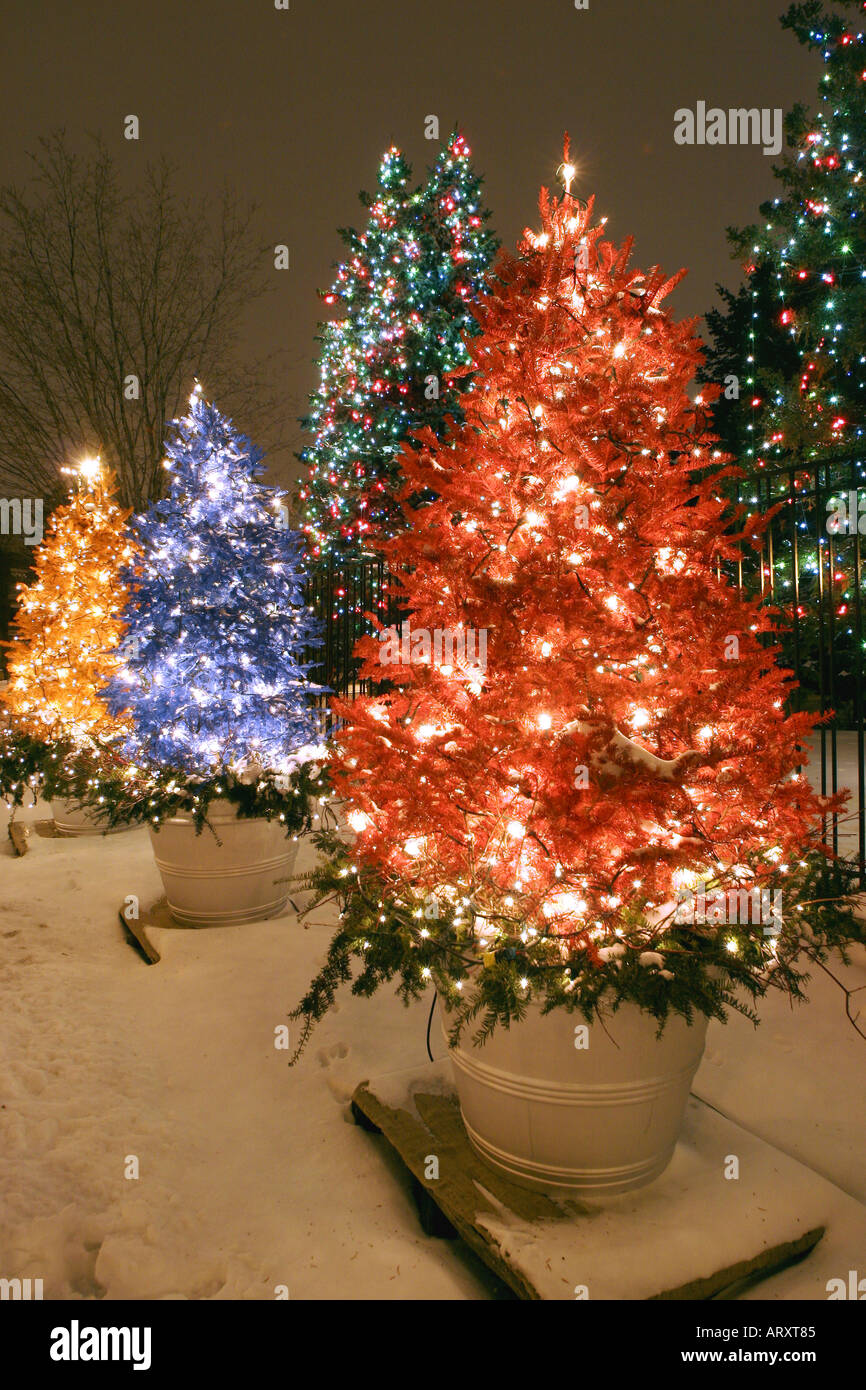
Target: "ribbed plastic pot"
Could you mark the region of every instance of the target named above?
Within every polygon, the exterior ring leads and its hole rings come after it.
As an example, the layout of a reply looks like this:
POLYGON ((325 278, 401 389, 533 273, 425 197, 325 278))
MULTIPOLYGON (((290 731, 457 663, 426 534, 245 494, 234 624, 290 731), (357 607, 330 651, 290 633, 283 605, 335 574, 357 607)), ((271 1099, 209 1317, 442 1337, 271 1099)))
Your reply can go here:
POLYGON ((123 824, 112 827, 105 827, 104 818, 90 808, 85 808, 76 802, 58 800, 50 803, 56 829, 62 836, 87 836, 118 833, 135 827, 131 825, 123 824))
POLYGON ((471 1046, 472 1024, 465 1029, 458 1046, 450 1051, 465 1128, 478 1155, 518 1184, 553 1195, 600 1196, 626 1192, 647 1184, 662 1173, 674 1154, 691 1085, 704 1051, 707 1017, 696 1013, 691 1027, 681 1015, 670 1015, 660 1039, 656 1037, 657 1021, 629 1002, 600 1024, 585 1025, 580 1015, 559 1009, 542 1016, 540 1005, 532 1005, 525 1019, 507 1029, 497 1026, 483 1047, 471 1046))
POLYGON ((240 925, 276 916, 286 907, 289 893, 288 879, 293 871, 299 842, 287 836, 279 821, 262 818, 238 818, 233 803, 217 799, 208 807, 208 818, 216 835, 205 825, 197 836, 193 816, 179 814, 150 831, 156 864, 162 877, 169 909, 176 922, 190 926, 240 925))

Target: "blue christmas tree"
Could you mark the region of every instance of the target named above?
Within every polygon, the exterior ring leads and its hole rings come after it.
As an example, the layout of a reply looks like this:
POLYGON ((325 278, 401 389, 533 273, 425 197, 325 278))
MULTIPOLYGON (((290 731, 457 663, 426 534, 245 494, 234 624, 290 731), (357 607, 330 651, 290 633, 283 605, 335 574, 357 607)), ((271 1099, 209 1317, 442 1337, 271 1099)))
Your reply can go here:
POLYGON ((128 665, 108 685, 105 696, 113 713, 129 712, 134 727, 125 752, 137 764, 200 776, 292 771, 299 750, 316 742, 320 730, 312 698, 323 689, 309 680, 312 650, 321 643, 317 622, 303 602, 300 539, 283 524, 282 492, 262 484, 261 453, 195 389, 187 416, 174 423, 174 436, 167 445, 165 464, 172 477, 169 495, 133 521, 133 532, 145 555, 122 577, 133 586, 126 612, 128 665))

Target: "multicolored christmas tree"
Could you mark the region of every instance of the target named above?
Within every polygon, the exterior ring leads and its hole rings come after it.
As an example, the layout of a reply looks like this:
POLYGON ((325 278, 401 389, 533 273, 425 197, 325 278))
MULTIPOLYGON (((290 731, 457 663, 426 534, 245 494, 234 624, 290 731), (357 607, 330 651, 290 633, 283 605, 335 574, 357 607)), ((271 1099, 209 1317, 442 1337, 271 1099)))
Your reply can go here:
MULTIPOLYGON (((474 389, 462 400, 465 422, 446 445, 426 431, 419 451, 405 450, 406 496, 426 490, 437 494, 383 550, 393 572, 402 572, 409 619, 401 631, 364 639, 365 672, 381 693, 335 706, 340 718, 330 772, 357 839, 333 879, 345 913, 325 969, 299 1011, 318 1018, 355 954, 365 963, 354 988, 362 994, 399 972, 407 996, 432 978, 450 1005, 491 1022, 520 1016, 529 991, 558 1004, 573 996, 590 1010, 604 992, 626 993, 662 1018, 670 1008, 719 1010, 726 964, 749 988, 779 966, 776 937, 756 922, 683 926, 675 903, 683 888, 764 889, 791 884, 802 853, 819 834, 823 807, 801 770, 811 717, 785 713, 789 682, 774 661, 772 616, 719 575, 720 566, 753 543, 761 522, 732 512, 719 487, 726 473, 709 429, 709 400, 687 395, 702 353, 691 322, 676 323, 663 303, 680 278, 630 267, 631 240, 615 247, 583 204, 567 194, 561 202, 540 199, 542 228, 496 266, 496 288, 479 309, 481 334, 471 342, 474 389)), ((788 926, 785 971, 798 947, 797 917, 788 926)))
POLYGON ((746 228, 735 237, 751 272, 764 263, 772 267, 776 282, 775 319, 797 345, 800 365, 791 390, 778 385, 761 412, 762 437, 755 441, 756 464, 790 459, 805 461, 825 452, 857 447, 866 426, 866 271, 866 191, 863 186, 866 139, 866 35, 860 26, 866 7, 861 0, 811 0, 791 5, 781 22, 806 46, 822 55, 824 66, 815 113, 797 105, 785 120, 789 147, 777 172, 783 194, 762 206, 765 229, 746 228))
POLYGON ((133 646, 127 665, 108 685, 107 702, 116 715, 132 719, 125 750, 134 763, 204 778, 228 771, 247 776, 258 769, 284 774, 293 768, 298 752, 318 736, 318 722, 312 699, 320 690, 306 678, 319 640, 316 623, 304 602, 299 538, 282 526, 281 492, 262 483, 261 453, 195 388, 188 415, 177 422, 164 459, 171 478, 169 495, 132 524, 141 555, 123 574, 132 589, 125 616, 133 646))
POLYGON ((789 332, 780 322, 777 304, 777 271, 766 261, 750 267, 748 282, 733 292, 718 284, 716 288, 724 307, 707 312, 708 343, 705 362, 697 378, 704 384, 718 384, 722 390, 713 407, 713 423, 721 445, 750 476, 765 467, 763 444, 767 402, 789 393, 799 369, 799 351, 789 332))
POLYGON ((74 747, 92 749, 95 740, 113 740, 120 730, 116 718, 110 713, 102 693, 104 685, 121 668, 128 652, 124 643, 125 625, 121 615, 128 594, 119 572, 134 559, 136 549, 125 527, 130 514, 115 503, 113 480, 97 460, 89 460, 70 472, 76 476, 68 503, 53 511, 45 539, 35 554, 35 580, 21 589, 13 639, 8 645, 9 682, 1 697, 15 727, 30 737, 47 742, 71 739, 74 747))
POLYGON ((402 486, 401 447, 412 429, 425 423, 440 435, 449 414, 460 416, 458 395, 447 374, 467 363, 465 340, 475 331, 472 310, 497 244, 485 225, 489 215, 481 203, 480 180, 472 168, 469 148, 461 135, 455 134, 443 149, 423 188, 411 188, 411 168, 394 146, 382 158, 376 195, 361 195, 370 215, 366 230, 340 232, 350 252, 324 302, 342 305, 343 317, 322 326, 321 385, 312 398, 306 426, 316 439, 301 456, 310 474, 299 493, 308 551, 317 560, 329 553, 353 557, 403 523, 403 514, 394 497, 402 486))
POLYGON ((866 466, 861 453, 866 419, 866 207, 863 160, 866 147, 866 37, 861 24, 866 7, 861 0, 810 0, 790 6, 781 23, 824 60, 815 113, 798 104, 785 120, 789 147, 777 172, 782 194, 761 206, 765 223, 732 233, 732 243, 745 265, 749 283, 736 297, 725 293, 725 310, 707 315, 713 342, 704 376, 727 387, 715 410, 720 436, 749 475, 744 492, 764 509, 782 501, 759 587, 785 608, 791 627, 785 645, 787 658, 798 667, 808 699, 835 708, 845 724, 857 719, 857 683, 862 677, 866 639, 859 616, 866 594, 855 543, 858 527, 866 531, 866 466), (828 519, 843 513, 844 526, 828 529, 828 519))

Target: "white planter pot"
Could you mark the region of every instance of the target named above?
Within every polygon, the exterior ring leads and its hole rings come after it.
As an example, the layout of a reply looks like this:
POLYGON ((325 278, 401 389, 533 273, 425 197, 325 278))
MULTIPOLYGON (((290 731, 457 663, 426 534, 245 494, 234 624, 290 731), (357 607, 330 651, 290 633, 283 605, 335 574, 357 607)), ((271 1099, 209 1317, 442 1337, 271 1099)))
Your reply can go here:
POLYGON ((74 801, 52 801, 50 805, 56 829, 63 836, 82 836, 118 833, 135 827, 123 824, 108 828, 99 813, 90 808, 86 808, 74 801))
POLYGON ((588 1027, 588 1047, 576 1048, 576 1029, 584 1025, 581 1016, 558 1009, 543 1017, 539 1006, 531 1006, 527 1017, 507 1030, 498 1025, 483 1047, 472 1047, 471 1036, 479 1024, 469 1025, 451 1055, 463 1119, 469 1138, 479 1155, 515 1182, 552 1195, 599 1196, 625 1192, 650 1182, 664 1170, 673 1155, 692 1081, 704 1051, 707 1017, 696 1013, 691 1027, 680 1015, 670 1015, 660 1040, 656 1038, 657 1021, 633 1004, 625 1004, 614 1014, 588 1027))
POLYGON ((262 818, 238 818, 233 804, 218 799, 209 806, 208 816, 213 832, 205 825, 197 836, 193 816, 182 813, 162 823, 159 830, 151 829, 151 841, 172 916, 182 925, 199 926, 244 924, 278 915, 285 907, 290 893, 287 880, 293 872, 299 842, 287 836, 279 821, 262 818))

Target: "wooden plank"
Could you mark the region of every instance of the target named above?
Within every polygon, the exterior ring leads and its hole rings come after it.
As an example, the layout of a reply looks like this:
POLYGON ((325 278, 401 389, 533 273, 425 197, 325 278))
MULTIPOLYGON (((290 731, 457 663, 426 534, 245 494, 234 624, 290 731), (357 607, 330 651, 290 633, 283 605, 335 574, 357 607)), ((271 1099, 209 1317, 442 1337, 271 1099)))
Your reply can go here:
MULTIPOLYGON (((685 1137, 665 1175, 634 1193, 583 1201, 552 1198, 517 1185, 484 1162, 469 1144, 447 1062, 361 1083, 353 1094, 353 1111, 367 1129, 377 1129, 413 1175, 413 1180, 442 1213, 443 1235, 450 1226, 522 1300, 575 1299, 577 1287, 588 1286, 590 1298, 697 1300, 728 1297, 805 1256, 821 1240, 835 1189, 810 1171, 695 1100, 690 1101, 685 1137), (723 1171, 725 1154, 741 1154, 748 1182, 725 1182, 723 1171), (788 1189, 779 1178, 790 1172, 788 1189)), ((420 1204, 425 1231, 436 1230, 435 1222, 420 1204)))
POLYGON ((18 822, 13 821, 9 823, 8 832, 11 841, 16 855, 20 857, 27 853, 29 848, 29 832, 28 827, 18 822))
POLYGON ((158 963, 161 958, 159 953, 153 945, 148 936, 145 927, 145 922, 139 919, 128 919, 122 907, 118 914, 121 923, 127 933, 148 964, 158 963))
POLYGON ((651 1301, 728 1299, 789 1266, 805 1256, 816 1246, 827 1230, 824 1226, 818 1226, 799 1237, 776 1245, 749 1259, 741 1261, 709 1277, 690 1281, 675 1289, 651 1296, 651 1301))
POLYGON ((32 828, 41 838, 62 838, 57 828, 53 819, 47 820, 40 820, 33 823, 32 828))
MULTIPOLYGON (((425 1121, 421 1124, 406 1111, 393 1109, 382 1103, 365 1082, 353 1094, 353 1102, 381 1132, 416 1179, 431 1196, 448 1221, 465 1241, 497 1275, 523 1299, 539 1299, 539 1294, 525 1278, 502 1258, 496 1246, 476 1223, 475 1214, 479 1204, 479 1195, 472 1186, 472 1175, 476 1167, 488 1188, 501 1190, 502 1180, 477 1158, 468 1143, 455 1097, 417 1094, 413 1097, 420 1111, 423 1107, 425 1121), (440 1178, 434 1183, 424 1178, 428 1155, 438 1157, 440 1178)), ((546 1198, 523 1192, 516 1199, 523 1213, 532 1217, 537 1213, 552 1214, 555 1208, 546 1198)), ((482 1199, 482 1207, 489 1205, 482 1199)))

